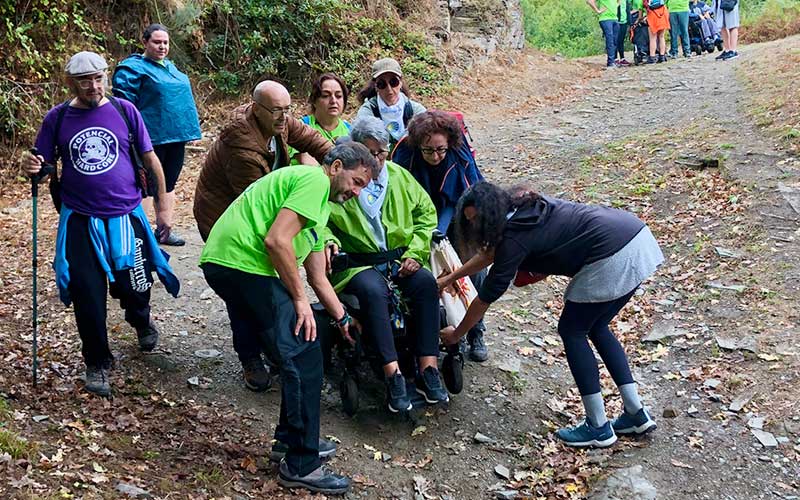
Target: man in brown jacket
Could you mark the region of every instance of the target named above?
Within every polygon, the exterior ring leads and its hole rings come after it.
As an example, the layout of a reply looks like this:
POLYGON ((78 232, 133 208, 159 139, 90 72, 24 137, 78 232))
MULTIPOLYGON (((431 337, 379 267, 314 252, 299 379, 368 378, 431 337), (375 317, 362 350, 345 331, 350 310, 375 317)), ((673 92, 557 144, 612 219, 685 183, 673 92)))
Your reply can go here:
POLYGON ((233 120, 225 127, 211 147, 198 180, 195 193, 193 211, 202 239, 206 240, 214 224, 231 203, 252 183, 275 169, 289 165, 288 146, 310 154, 320 162, 334 145, 316 131, 290 115, 291 98, 286 88, 276 82, 267 80, 259 83, 254 90, 251 102, 234 110, 233 120))

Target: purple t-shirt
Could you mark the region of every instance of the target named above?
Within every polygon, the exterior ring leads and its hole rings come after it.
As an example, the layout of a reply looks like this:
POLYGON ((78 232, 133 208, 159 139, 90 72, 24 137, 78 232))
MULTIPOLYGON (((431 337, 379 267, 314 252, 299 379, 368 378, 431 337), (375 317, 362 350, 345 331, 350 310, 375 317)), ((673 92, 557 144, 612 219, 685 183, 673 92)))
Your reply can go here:
MULTIPOLYGON (((59 105, 46 114, 36 140, 36 146, 42 156, 50 163, 54 163, 55 147, 57 142, 61 157, 61 193, 62 203, 76 212, 86 215, 100 217, 112 217, 131 213, 141 202, 141 193, 136 184, 135 171, 130 154, 127 125, 121 115, 109 101, 95 109, 83 109, 69 106, 64 115, 57 138, 53 138, 59 105)), ((140 114, 133 104, 123 99, 118 100, 133 127, 138 149, 141 154, 154 150, 140 114)))

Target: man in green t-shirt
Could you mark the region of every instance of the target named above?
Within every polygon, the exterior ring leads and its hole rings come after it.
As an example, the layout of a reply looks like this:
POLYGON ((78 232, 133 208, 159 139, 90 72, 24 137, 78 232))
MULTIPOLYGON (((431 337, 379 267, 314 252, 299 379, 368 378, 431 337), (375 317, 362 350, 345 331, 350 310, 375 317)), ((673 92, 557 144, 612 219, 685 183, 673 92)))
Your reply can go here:
POLYGON ((607 56, 607 68, 613 68, 617 67, 615 60, 617 49, 617 40, 619 36, 618 7, 621 0, 586 0, 587 3, 598 16, 599 23, 604 37, 607 56))
POLYGON ((251 184, 222 214, 211 230, 200 258, 200 264, 208 284, 225 302, 233 333, 234 347, 244 368, 246 385, 253 390, 267 390, 269 379, 261 357, 261 351, 281 372, 281 409, 270 459, 280 460, 279 482, 288 487, 302 487, 327 494, 342 494, 349 488, 349 479, 323 469, 319 459, 335 453, 335 444, 319 439, 320 402, 322 379, 322 356, 313 313, 298 271, 300 264, 305 267, 308 282, 347 340, 351 340, 348 328, 350 317, 338 299, 326 275, 326 263, 321 235, 330 214, 329 202, 343 203, 359 193, 379 172, 376 161, 365 146, 351 141, 336 146, 327 154, 321 167, 301 166, 280 169, 251 184))
POLYGON ((669 12, 670 22, 670 49, 669 54, 671 58, 676 58, 678 54, 678 38, 680 37, 682 48, 682 53, 685 58, 690 58, 691 54, 688 28, 689 20, 689 0, 667 0, 665 2, 669 12))

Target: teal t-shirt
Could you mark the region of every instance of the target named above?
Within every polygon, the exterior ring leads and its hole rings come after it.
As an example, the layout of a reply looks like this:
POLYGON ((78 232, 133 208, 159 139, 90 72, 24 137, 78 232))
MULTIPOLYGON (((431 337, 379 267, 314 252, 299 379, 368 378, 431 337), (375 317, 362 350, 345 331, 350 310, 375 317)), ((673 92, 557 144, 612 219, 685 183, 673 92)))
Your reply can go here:
POLYGON ((666 0, 665 3, 670 13, 686 12, 690 11, 689 10, 689 0, 666 0))
POLYGON ((607 9, 598 15, 598 21, 613 20, 617 21, 618 17, 617 15, 618 13, 618 0, 596 0, 596 4, 597 8, 601 10, 604 8, 607 9))
MULTIPOLYGON (((314 115, 307 115, 302 118, 302 122, 319 132, 324 137, 334 144, 337 138, 349 135, 351 126, 347 121, 340 118, 337 127, 330 131, 325 130, 316 120, 314 115)), ((299 161, 293 157, 300 152, 290 146, 288 148, 288 154, 291 159, 290 165, 299 165, 299 161)))
POLYGON ((285 167, 272 172, 253 183, 230 205, 214 225, 201 254, 200 263, 213 263, 245 272, 265 276, 279 277, 265 246, 264 240, 281 208, 289 209, 307 219, 306 226, 292 239, 298 267, 302 264, 312 251, 320 251, 325 247, 321 235, 330 214, 329 199, 330 179, 320 166, 285 167))

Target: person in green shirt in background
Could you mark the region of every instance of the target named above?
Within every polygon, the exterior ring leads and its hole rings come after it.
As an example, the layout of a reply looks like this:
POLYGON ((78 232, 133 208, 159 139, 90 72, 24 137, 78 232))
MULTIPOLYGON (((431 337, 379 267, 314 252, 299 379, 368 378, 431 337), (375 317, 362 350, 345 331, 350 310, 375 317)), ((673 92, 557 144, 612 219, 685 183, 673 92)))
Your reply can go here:
POLYGON ((262 349, 270 361, 279 368, 281 383, 281 408, 270 459, 280 460, 279 483, 287 487, 300 487, 327 494, 343 494, 349 489, 350 479, 325 470, 320 464, 320 458, 332 455, 336 449, 334 443, 319 439, 320 403, 323 369, 323 361, 313 313, 298 271, 300 265, 305 266, 308 282, 344 337, 352 342, 349 332, 350 319, 327 278, 322 233, 330 214, 329 202, 342 203, 356 196, 378 173, 377 164, 367 148, 358 143, 348 142, 334 147, 325 157, 322 166, 299 166, 276 170, 250 185, 223 213, 211 230, 200 258, 200 266, 209 285, 226 304, 233 335, 234 347, 245 369, 245 379, 250 369, 252 381, 269 387, 269 380, 261 356, 262 349))
POLYGON ((385 379, 388 409, 393 413, 410 411, 412 404, 406 390, 406 382, 400 367, 394 341, 392 309, 396 319, 403 320, 403 313, 392 307, 390 282, 399 289, 409 310, 405 331, 408 343, 417 358, 417 371, 404 375, 414 378, 417 392, 430 404, 449 401, 449 397, 440 380, 438 368, 440 310, 436 279, 428 268, 432 235, 438 224, 436 209, 428 194, 407 169, 387 160, 390 136, 381 119, 374 117, 362 117, 356 121, 351 132, 351 138, 367 147, 382 167, 379 175, 359 195, 341 205, 332 206, 325 239, 332 246, 331 253, 345 252, 349 261, 346 269, 330 276, 336 291, 342 290, 357 297, 361 305, 369 304, 368 308, 361 307, 359 320, 375 345, 381 360, 385 379))
MULTIPOLYGON (((337 75, 333 73, 324 73, 313 82, 308 100, 312 113, 302 117, 301 121, 317 131, 324 137, 334 143, 338 137, 349 136, 351 125, 341 117, 347 105, 349 94, 349 89, 343 80, 337 75)), ((312 165, 317 163, 310 154, 300 152, 290 146, 289 153, 291 160, 291 165, 312 165)))
POLYGON ((592 8, 598 16, 599 23, 604 36, 607 58, 607 68, 613 68, 617 67, 615 60, 617 49, 617 42, 619 35, 618 8, 619 0, 586 0, 587 4, 592 8))
POLYGON ((675 59, 678 55, 678 38, 680 37, 682 48, 682 53, 685 58, 691 58, 691 53, 688 29, 689 17, 689 0, 666 0, 666 4, 670 14, 670 49, 669 56, 675 59))
POLYGON ((632 5, 631 0, 620 0, 618 7, 618 17, 619 31, 617 39, 616 54, 620 57, 614 62, 619 66, 629 66, 630 64, 625 57, 625 41, 629 33, 629 28, 632 23, 631 18, 631 9, 632 5))

